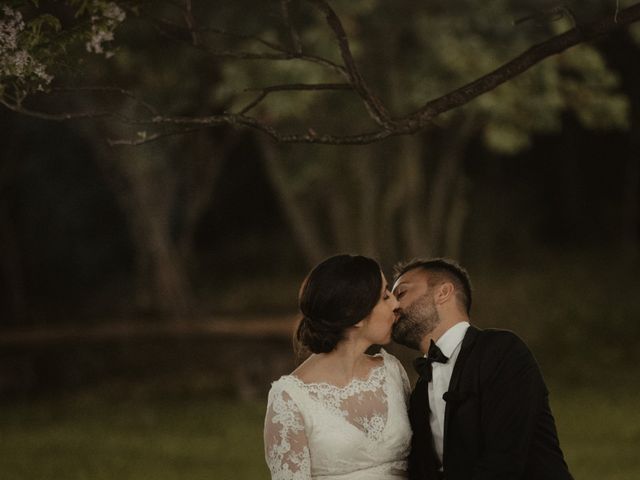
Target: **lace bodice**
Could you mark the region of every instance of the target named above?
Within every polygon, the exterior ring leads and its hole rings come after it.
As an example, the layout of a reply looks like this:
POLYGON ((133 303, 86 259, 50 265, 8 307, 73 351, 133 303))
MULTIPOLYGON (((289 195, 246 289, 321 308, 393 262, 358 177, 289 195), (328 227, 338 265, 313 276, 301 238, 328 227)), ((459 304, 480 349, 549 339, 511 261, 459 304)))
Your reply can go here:
POLYGON ((366 379, 355 379, 342 388, 326 383, 305 383, 293 375, 286 375, 273 383, 269 396, 264 435, 266 460, 274 480, 305 480, 319 478, 327 480, 394 479, 406 477, 406 459, 409 453, 411 432, 407 415, 407 403, 410 392, 410 385, 404 368, 396 358, 382 350, 377 356, 382 357, 382 363, 373 368, 366 379))

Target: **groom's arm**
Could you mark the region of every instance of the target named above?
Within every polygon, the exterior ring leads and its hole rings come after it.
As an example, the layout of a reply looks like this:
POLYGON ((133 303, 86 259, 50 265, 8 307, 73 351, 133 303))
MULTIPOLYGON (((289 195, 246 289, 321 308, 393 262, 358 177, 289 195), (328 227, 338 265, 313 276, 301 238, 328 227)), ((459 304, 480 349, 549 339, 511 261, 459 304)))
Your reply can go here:
POLYGON ((526 464, 538 415, 542 410, 547 392, 538 364, 524 342, 513 333, 503 331, 498 333, 487 355, 487 361, 482 370, 486 372, 481 384, 481 429, 483 444, 483 452, 474 470, 473 480, 515 480, 522 477, 526 464))

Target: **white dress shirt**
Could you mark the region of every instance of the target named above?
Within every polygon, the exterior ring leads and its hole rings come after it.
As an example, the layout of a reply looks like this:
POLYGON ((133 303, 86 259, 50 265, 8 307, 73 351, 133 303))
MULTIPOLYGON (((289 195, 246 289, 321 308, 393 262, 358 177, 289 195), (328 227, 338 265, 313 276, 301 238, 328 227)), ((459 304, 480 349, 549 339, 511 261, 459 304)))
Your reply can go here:
POLYGON ((470 324, 465 321, 456 324, 448 330, 440 337, 436 343, 444 355, 450 358, 446 364, 435 362, 432 365, 432 380, 428 385, 428 393, 430 409, 430 425, 436 451, 441 463, 443 458, 444 420, 446 403, 443 398, 444 393, 448 391, 452 374, 461 346, 462 341, 470 324))

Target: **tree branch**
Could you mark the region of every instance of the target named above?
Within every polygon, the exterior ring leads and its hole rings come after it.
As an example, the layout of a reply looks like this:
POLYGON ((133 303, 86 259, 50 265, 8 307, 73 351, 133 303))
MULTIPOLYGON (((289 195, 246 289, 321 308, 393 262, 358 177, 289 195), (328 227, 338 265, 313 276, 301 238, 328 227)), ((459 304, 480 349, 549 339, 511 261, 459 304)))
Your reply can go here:
POLYGON ((12 104, 1 98, 0 99, 0 104, 13 112, 45 120, 56 121, 64 121, 89 118, 102 118, 112 116, 111 112, 105 111, 70 112, 60 113, 49 113, 31 110, 16 104, 12 104))
POLYGON ((335 12, 325 0, 306 0, 323 13, 328 24, 334 33, 351 84, 362 99, 369 113, 376 123, 386 128, 392 128, 392 123, 389 115, 379 98, 374 95, 369 88, 360 73, 357 67, 351 51, 347 35, 339 18, 335 12))
POLYGON ((238 114, 243 115, 263 101, 270 93, 282 91, 290 91, 333 90, 352 90, 353 88, 349 83, 343 83, 339 84, 288 84, 265 87, 261 89, 247 89, 244 91, 257 91, 261 93, 251 102, 240 110, 238 114))
POLYGON ((134 101, 145 109, 150 114, 153 116, 161 115, 158 109, 149 103, 143 100, 132 91, 117 87, 105 86, 80 86, 78 87, 56 87, 51 90, 54 93, 85 92, 95 92, 114 93, 118 93, 134 101))
POLYGON ((192 42, 194 46, 198 46, 201 43, 198 32, 195 26, 195 20, 193 16, 192 8, 192 4, 191 0, 185 0, 184 3, 185 11, 184 9, 183 15, 189 31, 191 32, 192 42))
POLYGON ((76 90, 115 92, 128 97, 142 105, 153 116, 145 119, 128 118, 116 111, 100 110, 83 112, 51 113, 35 111, 23 107, 19 101, 12 102, 8 96, 0 97, 0 104, 15 112, 47 120, 64 121, 91 118, 112 117, 125 124, 154 127, 165 126, 179 127, 145 137, 128 140, 112 140, 112 144, 142 144, 164 136, 192 131, 196 129, 223 125, 238 126, 255 129, 282 143, 308 143, 342 145, 354 145, 372 143, 392 136, 412 134, 429 126, 438 115, 464 105, 481 95, 516 77, 544 59, 580 44, 621 29, 640 19, 640 2, 598 21, 569 30, 532 47, 517 57, 484 76, 427 103, 415 112, 392 120, 378 99, 370 92, 357 68, 351 53, 347 37, 340 20, 325 0, 306 0, 323 12, 338 42, 345 67, 337 65, 325 59, 291 52, 276 44, 266 45, 277 53, 263 53, 214 51, 215 54, 230 58, 284 60, 298 59, 320 63, 333 68, 347 77, 349 84, 299 84, 277 85, 258 89, 259 95, 238 113, 225 113, 196 117, 162 115, 157 113, 157 109, 137 98, 135 94, 127 90, 114 87, 81 87, 76 90), (378 124, 379 128, 371 131, 354 134, 318 134, 309 128, 305 133, 286 133, 263 121, 245 114, 272 92, 299 90, 349 90, 355 90, 363 101, 372 119, 378 124))
POLYGON ((107 139, 107 143, 111 146, 120 146, 124 145, 131 146, 138 146, 144 144, 153 142, 159 139, 171 136, 182 135, 195 132, 206 127, 197 127, 199 128, 180 129, 163 132, 159 132, 154 134, 148 135, 144 132, 139 132, 138 137, 134 139, 107 139))
POLYGON ((194 25, 185 26, 163 18, 156 18, 148 15, 149 20, 155 25, 160 26, 169 27, 174 30, 179 31, 187 30, 187 33, 192 34, 193 32, 198 33, 211 33, 235 39, 248 40, 252 40, 274 50, 282 52, 286 50, 283 46, 277 44, 277 43, 266 40, 258 36, 254 35, 243 34, 235 32, 231 32, 217 28, 211 27, 197 27, 194 25))
MULTIPOLYGON (((220 51, 213 49, 199 48, 216 57, 241 59, 286 60, 300 60, 319 65, 328 68, 344 77, 345 79, 349 79, 348 73, 344 67, 322 57, 297 51, 292 51, 283 46, 254 35, 241 34, 211 27, 201 27, 194 30, 197 32, 204 33, 211 33, 232 38, 244 40, 252 40, 263 45, 281 54, 273 57, 265 57, 266 53, 220 51)), ((163 26, 169 27, 178 31, 184 31, 185 27, 164 19, 160 19, 149 17, 152 22, 161 34, 171 39, 186 42, 184 38, 178 37, 168 32, 163 26)), ((192 30, 186 29, 189 34, 192 30)), ((187 43, 193 46, 192 42, 187 43)))
POLYGON ((281 14, 286 28, 289 34, 293 51, 298 54, 302 54, 302 46, 300 38, 290 19, 289 8, 289 4, 291 0, 280 0, 281 14))
POLYGON ((640 20, 640 3, 617 12, 613 15, 589 24, 577 27, 549 39, 530 48, 522 54, 482 77, 427 103, 414 113, 405 118, 403 122, 409 129, 420 128, 440 114, 466 104, 477 97, 496 88, 500 85, 514 78, 546 58, 564 51, 581 43, 587 42, 620 29, 627 25, 640 20))

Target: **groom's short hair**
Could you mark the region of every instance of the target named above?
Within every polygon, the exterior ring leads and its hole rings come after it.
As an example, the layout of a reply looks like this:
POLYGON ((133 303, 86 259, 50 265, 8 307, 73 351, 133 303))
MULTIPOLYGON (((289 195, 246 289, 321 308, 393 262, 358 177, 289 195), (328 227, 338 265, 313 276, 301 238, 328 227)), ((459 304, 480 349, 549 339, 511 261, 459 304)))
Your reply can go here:
POLYGON ((442 258, 427 259, 419 258, 405 262, 401 262, 394 267, 394 284, 400 276, 414 269, 420 269, 429 273, 428 282, 430 287, 440 284, 445 281, 451 282, 454 286, 458 302, 465 310, 468 315, 470 312, 472 301, 472 290, 470 278, 466 270, 453 260, 442 258))

